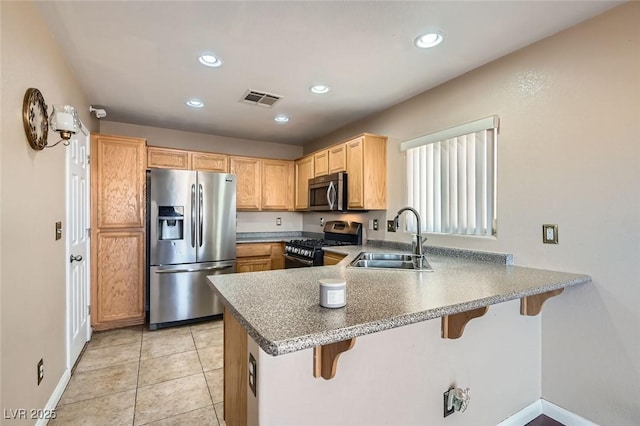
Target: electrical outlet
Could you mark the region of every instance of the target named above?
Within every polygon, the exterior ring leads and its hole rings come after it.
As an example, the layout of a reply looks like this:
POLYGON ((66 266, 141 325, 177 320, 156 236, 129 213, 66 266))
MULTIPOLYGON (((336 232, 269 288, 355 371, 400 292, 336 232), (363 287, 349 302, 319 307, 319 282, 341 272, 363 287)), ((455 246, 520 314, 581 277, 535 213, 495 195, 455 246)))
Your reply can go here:
POLYGON ((543 236, 543 243, 548 244, 558 244, 558 224, 542 224, 543 236))
POLYGON ((276 220, 276 224, 277 226, 281 226, 282 224, 282 219, 279 217, 277 217, 276 220))
POLYGON ((379 229, 379 228, 378 220, 377 219, 373 219, 373 230, 376 231, 379 229))
POLYGON ((396 232, 395 224, 393 220, 388 220, 387 223, 387 231, 390 232, 396 232))
POLYGON ((324 226, 324 219, 322 216, 320 219, 320 226, 324 226))
POLYGON ((40 384, 44 378, 44 370, 43 359, 40 359, 37 365, 37 385, 41 385, 40 384))

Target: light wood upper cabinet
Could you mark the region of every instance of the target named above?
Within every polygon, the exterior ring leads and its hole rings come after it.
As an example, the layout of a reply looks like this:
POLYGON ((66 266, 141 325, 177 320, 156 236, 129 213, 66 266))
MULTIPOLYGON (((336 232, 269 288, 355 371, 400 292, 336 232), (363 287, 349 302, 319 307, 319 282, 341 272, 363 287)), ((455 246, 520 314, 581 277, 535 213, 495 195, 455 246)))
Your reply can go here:
POLYGON ((218 154, 199 152, 191 152, 191 170, 218 172, 224 173, 228 172, 228 156, 222 154, 218 154))
POLYGON ((237 210, 260 210, 261 206, 261 162, 258 158, 230 156, 229 160, 230 168, 229 166, 230 173, 236 174, 237 178, 237 210))
POLYGON ((328 174, 346 171, 346 147, 344 143, 339 145, 335 146, 328 149, 328 174))
POLYGON ((163 168, 187 170, 191 169, 191 159, 189 151, 165 148, 153 147, 148 147, 147 152, 147 160, 149 168, 163 168))
POLYGON ((386 137, 365 134, 345 143, 346 151, 346 170, 348 174, 348 209, 355 209, 378 210, 386 209, 387 200, 386 171, 386 137))
POLYGON ((145 227, 145 188, 146 150, 144 139, 131 138, 94 134, 92 138, 92 186, 94 194, 96 220, 95 225, 99 228, 128 228, 145 227))
POLYGON ((329 150, 324 150, 314 154, 314 177, 321 176, 328 174, 329 168, 329 150))
POLYGON ((263 158, 261 167, 262 175, 262 187, 261 206, 262 210, 293 210, 293 161, 264 159, 263 158))
POLYGON ((229 171, 228 162, 228 155, 213 153, 154 147, 147 147, 147 164, 149 168, 165 168, 181 170, 191 170, 220 172, 225 173, 229 171))
POLYGON ((295 169, 295 197, 294 206, 296 210, 304 210, 309 208, 309 189, 308 180, 314 177, 314 155, 309 155, 295 161, 294 165, 295 169))

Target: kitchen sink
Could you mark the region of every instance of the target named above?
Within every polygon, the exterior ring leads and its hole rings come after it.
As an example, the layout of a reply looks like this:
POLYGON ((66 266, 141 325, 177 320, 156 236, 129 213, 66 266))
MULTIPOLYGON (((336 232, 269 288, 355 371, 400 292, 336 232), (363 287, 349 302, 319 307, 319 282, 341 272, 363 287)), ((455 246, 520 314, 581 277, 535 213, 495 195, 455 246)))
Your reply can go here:
POLYGON ((405 261, 412 262, 413 256, 409 254, 387 253, 363 252, 358 256, 359 260, 386 261, 405 261))
POLYGON ((414 263, 415 255, 394 253, 384 253, 362 252, 351 262, 350 267, 374 269, 391 269, 408 271, 433 271, 433 270, 425 259, 424 260, 423 268, 420 268, 414 263))

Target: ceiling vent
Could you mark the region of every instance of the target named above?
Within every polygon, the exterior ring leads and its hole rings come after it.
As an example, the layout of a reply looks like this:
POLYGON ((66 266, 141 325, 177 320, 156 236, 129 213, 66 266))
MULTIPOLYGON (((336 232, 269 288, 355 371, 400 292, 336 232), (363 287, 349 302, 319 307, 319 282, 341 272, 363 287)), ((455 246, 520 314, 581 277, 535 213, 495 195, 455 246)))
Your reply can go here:
POLYGON ((281 96, 252 90, 248 90, 243 96, 242 101, 248 103, 265 107, 271 107, 282 98, 281 96))

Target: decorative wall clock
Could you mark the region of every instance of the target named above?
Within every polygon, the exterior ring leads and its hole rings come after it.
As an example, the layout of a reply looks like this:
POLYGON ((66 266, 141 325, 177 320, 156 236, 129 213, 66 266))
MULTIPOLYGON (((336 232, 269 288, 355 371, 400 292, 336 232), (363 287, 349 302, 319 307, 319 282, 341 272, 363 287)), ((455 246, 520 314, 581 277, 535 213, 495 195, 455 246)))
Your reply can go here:
POLYGON ((48 109, 42 94, 37 88, 28 88, 25 94, 23 104, 23 122, 26 135, 30 145, 35 150, 43 150, 47 144, 48 130, 49 127, 47 113, 48 109))

